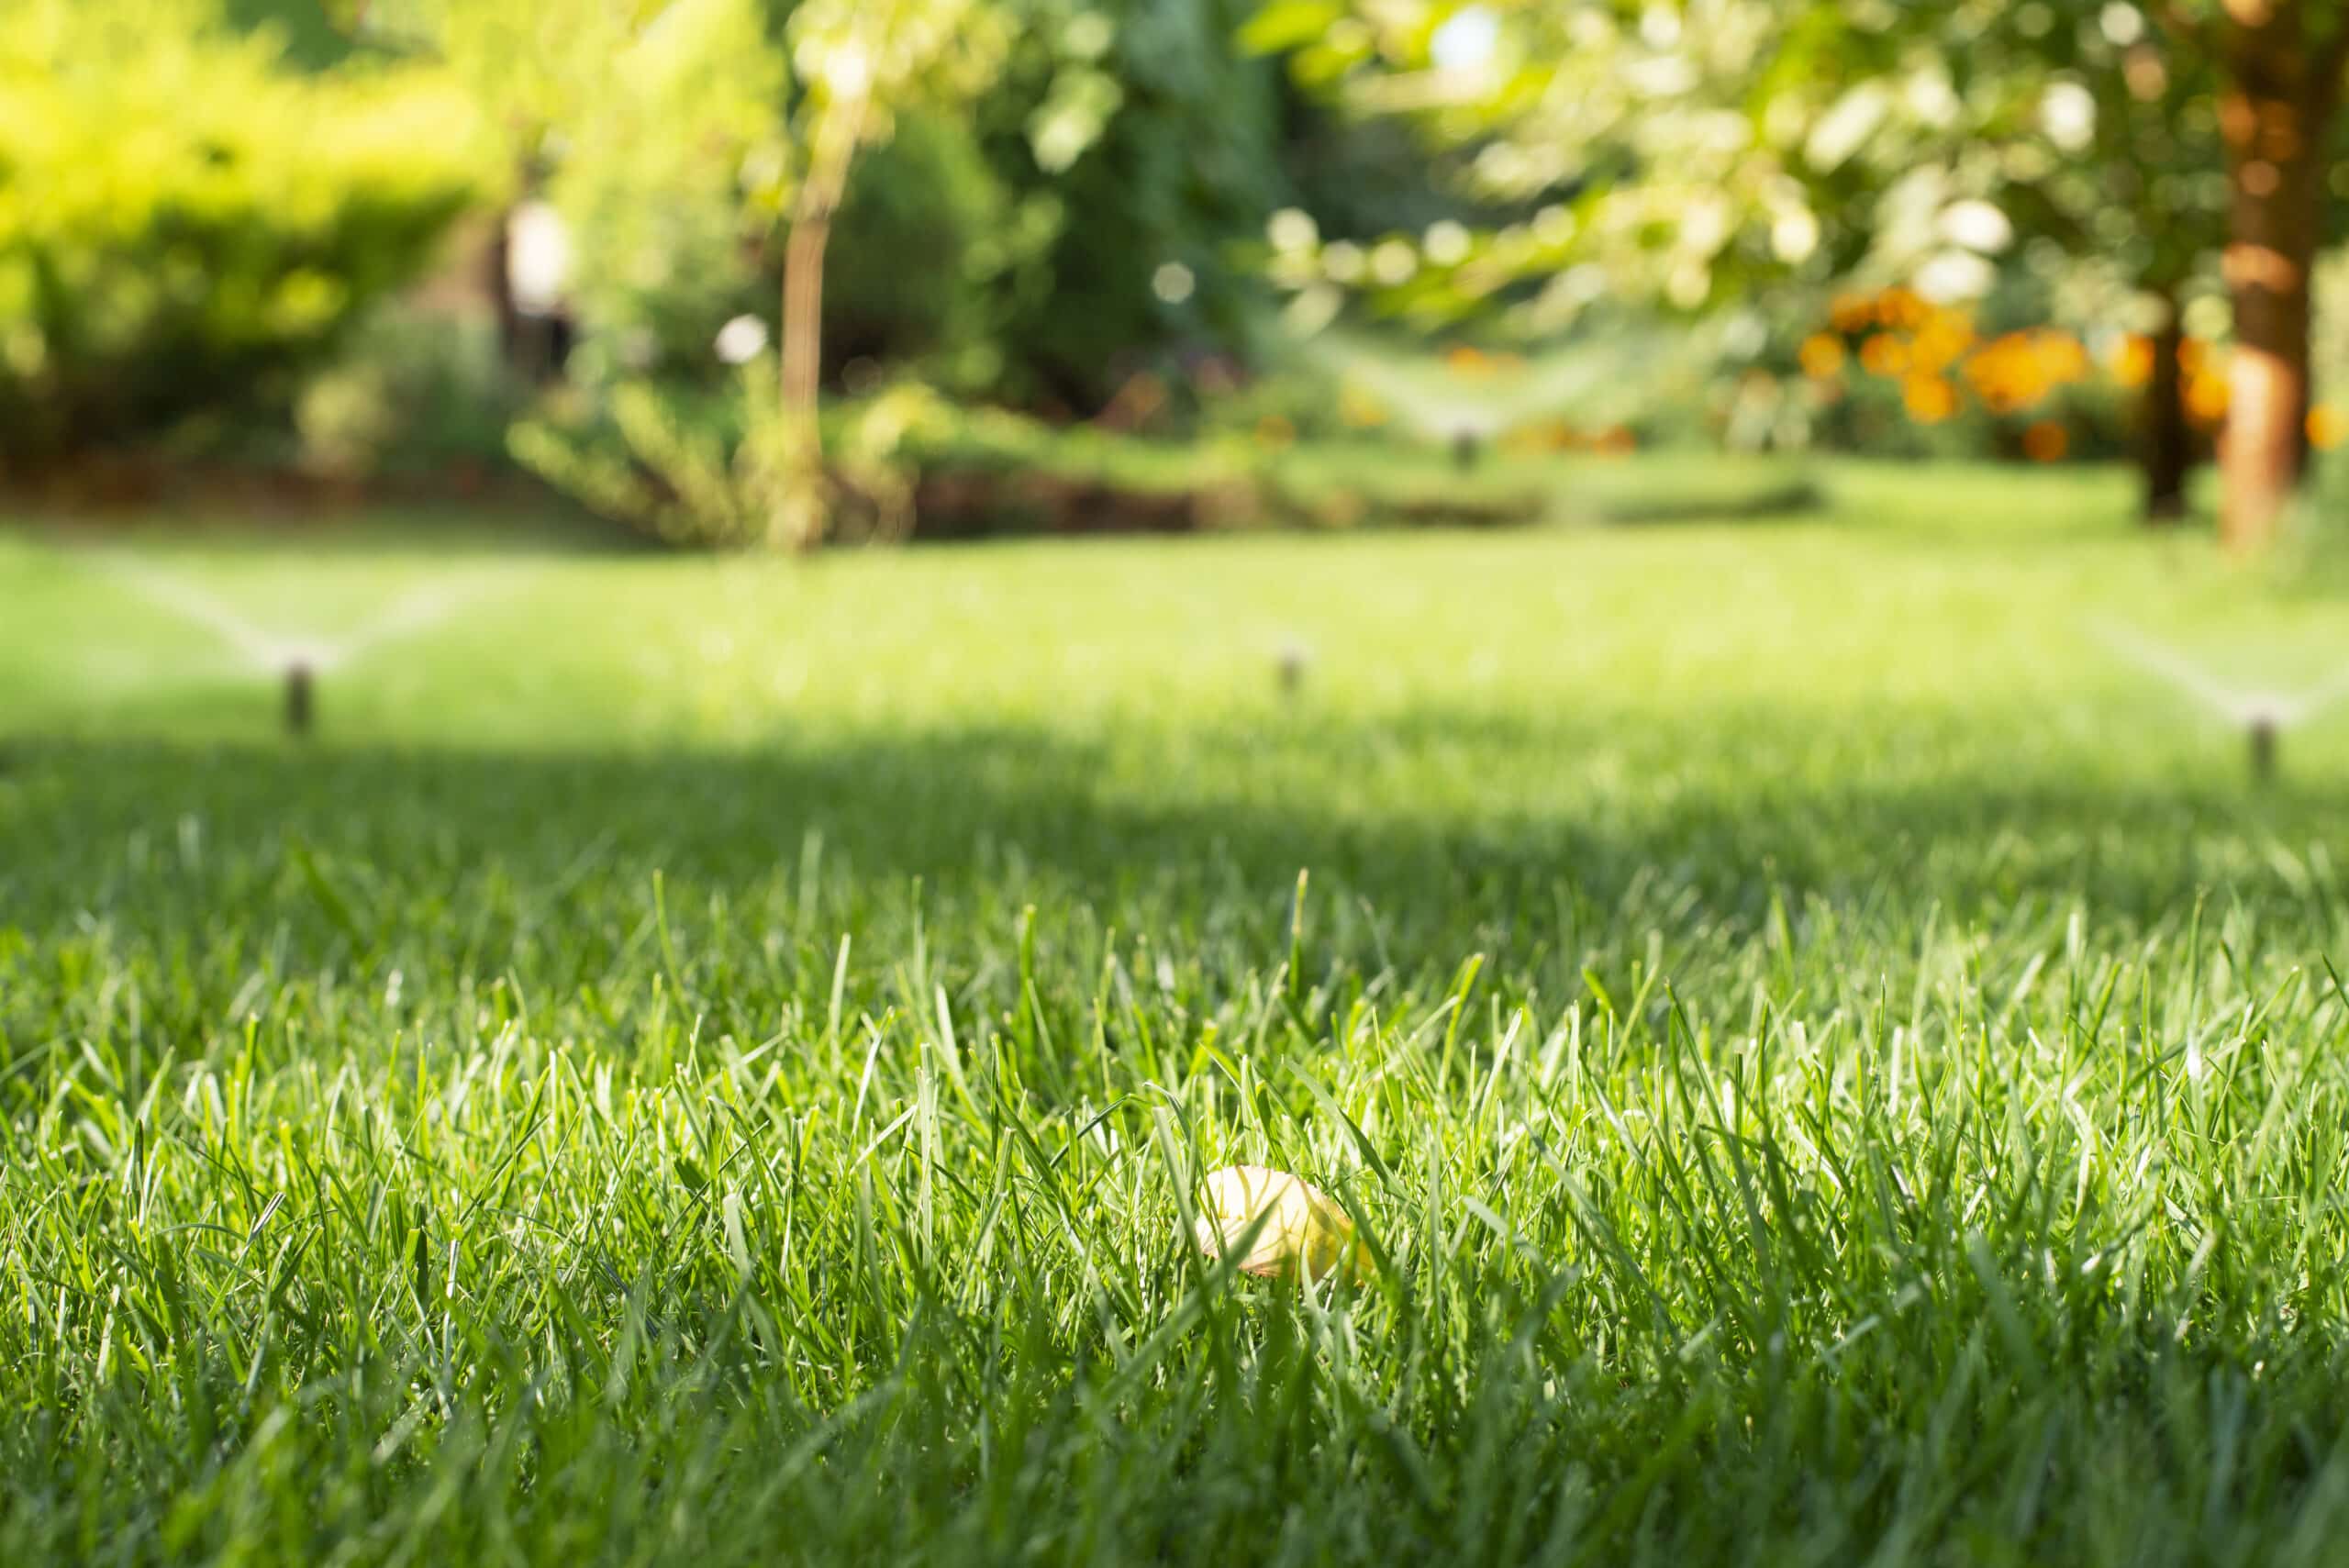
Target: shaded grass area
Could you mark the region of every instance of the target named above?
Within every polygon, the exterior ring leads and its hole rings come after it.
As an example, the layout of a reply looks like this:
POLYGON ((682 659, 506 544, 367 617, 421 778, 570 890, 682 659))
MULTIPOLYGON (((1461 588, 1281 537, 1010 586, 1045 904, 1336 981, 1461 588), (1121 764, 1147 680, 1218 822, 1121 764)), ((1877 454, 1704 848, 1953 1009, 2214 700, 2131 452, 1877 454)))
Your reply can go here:
MULTIPOLYGON (((806 1561, 2326 1562, 2344 1506, 2343 1110, 2339 733, 2292 736, 2277 788, 2248 791, 2234 744, 2096 651, 2085 617, 2126 615, 2245 679, 2329 669, 2339 606, 2129 533, 2120 484, 1854 470, 1820 523, 1545 534, 1015 547, 773 565, 555 555, 498 567, 463 613, 328 679, 316 745, 274 740, 269 688, 76 554, 0 549, 13 622, 0 633, 0 1553, 11 1561, 806 1561), (1349 1205, 1382 1262, 1360 1288, 1303 1292, 1230 1276, 1187 1248, 1194 1176, 1240 1159, 1302 1171, 1349 1205), (1293 695, 1274 678, 1280 639, 1311 650, 1293 695)), ((456 568, 391 536, 380 550, 306 557, 204 544, 151 557, 276 628, 329 628, 456 568)))

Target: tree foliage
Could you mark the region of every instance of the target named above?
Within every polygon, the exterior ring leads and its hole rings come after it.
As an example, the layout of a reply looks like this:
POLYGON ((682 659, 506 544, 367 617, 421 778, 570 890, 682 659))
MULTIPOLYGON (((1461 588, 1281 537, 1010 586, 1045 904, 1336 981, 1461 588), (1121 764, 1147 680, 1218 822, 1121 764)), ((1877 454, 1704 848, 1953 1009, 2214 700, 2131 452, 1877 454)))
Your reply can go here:
POLYGON ((2044 272, 2059 261, 2146 292, 2164 311, 2174 345, 2177 295, 2205 279, 2221 250, 2237 333, 2227 512, 2231 536, 2265 538, 2304 446, 2311 262, 2332 214, 2328 169, 2349 41, 2349 16, 2324 0, 2053 0, 1855 6, 1823 0, 1690 0, 1634 6, 1613 0, 1272 0, 1250 28, 1258 47, 1289 51, 1297 74, 1366 111, 1406 117, 1436 144, 1475 149, 1471 176, 1486 188, 1549 201, 1535 222, 1477 234, 1450 225, 1370 250, 1292 245, 1277 263, 1284 282, 1301 292, 1367 285, 1392 308, 1431 322, 1506 307, 1530 327, 1556 327, 1596 301, 1644 297, 1690 311, 1751 298, 1758 288, 1792 282, 1909 280, 1943 302, 1986 293, 2019 237, 2044 272))
POLYGON ((1016 112, 1020 136, 993 140, 1007 182, 1054 214, 1054 237, 1016 286, 1003 327, 1008 392, 1024 395, 1045 391, 1079 408, 1097 406, 1125 374, 1174 345, 1241 343, 1259 284, 1236 247, 1254 238, 1283 196, 1278 70, 1234 47, 1234 35, 1252 9, 1248 0, 1203 0, 1181 6, 1144 0, 1024 0, 1032 17, 1007 83, 1006 105, 980 106, 984 119, 1016 112))

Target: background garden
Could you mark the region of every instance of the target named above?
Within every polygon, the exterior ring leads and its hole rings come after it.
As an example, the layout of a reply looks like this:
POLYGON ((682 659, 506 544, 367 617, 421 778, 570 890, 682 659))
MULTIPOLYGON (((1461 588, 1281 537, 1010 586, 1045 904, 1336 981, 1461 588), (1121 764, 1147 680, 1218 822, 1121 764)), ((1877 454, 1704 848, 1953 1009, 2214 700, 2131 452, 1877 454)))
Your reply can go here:
MULTIPOLYGON (((2231 417, 2229 537, 2260 548, 2316 456, 2349 438, 2322 376, 2349 325, 2321 286, 2338 185, 2330 21, 2285 6, 2272 27, 2115 6, 1485 5, 997 0, 504 4, 504 0, 23 0, 6 45, 7 207, 0 211, 0 457, 18 489, 78 508, 228 487, 310 505, 391 495, 553 501, 674 544, 788 546, 930 534, 1532 519, 1560 511, 1552 469, 1480 461, 1669 450, 2138 462, 2153 516, 2176 517, 2231 417)), ((1748 474, 1773 501, 1794 482, 1748 474)))

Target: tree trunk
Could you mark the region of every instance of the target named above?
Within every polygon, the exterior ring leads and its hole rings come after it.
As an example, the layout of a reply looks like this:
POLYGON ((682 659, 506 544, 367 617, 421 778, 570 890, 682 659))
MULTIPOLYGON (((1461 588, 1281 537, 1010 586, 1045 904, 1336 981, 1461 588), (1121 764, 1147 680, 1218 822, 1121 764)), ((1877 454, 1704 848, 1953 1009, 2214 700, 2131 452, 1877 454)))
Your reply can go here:
POLYGON ((2187 483, 2194 462, 2194 439, 2186 406, 2182 360, 2185 334, 2182 315, 2173 291, 2164 290, 2159 295, 2164 314, 2153 339, 2153 361, 2142 413, 2143 426, 2141 452, 2145 482, 2144 517, 2149 524, 2173 523, 2185 516, 2187 483))
POLYGON ((827 523, 818 399, 821 364, 823 271, 832 217, 842 195, 864 124, 866 102, 861 94, 831 104, 813 132, 810 167, 801 185, 785 249, 782 296, 778 416, 784 421, 791 474, 773 527, 779 541, 805 550, 819 543, 827 523))
POLYGON ((785 468, 769 526, 769 543, 807 551, 820 542, 828 519, 819 416, 823 270, 831 218, 829 205, 805 199, 805 193, 786 241, 782 287, 778 418, 781 422, 785 468))
POLYGON ((818 398, 820 380, 823 270, 830 221, 829 211, 805 214, 794 221, 785 249, 782 302, 780 395, 784 415, 807 440, 807 450, 816 450, 818 398))
POLYGON ((524 328, 522 317, 512 289, 509 229, 514 210, 510 205, 495 212, 490 240, 484 261, 484 275, 482 282, 491 299, 495 319, 501 368, 517 382, 527 384, 536 381, 535 372, 523 364, 524 328))
POLYGON ((2235 343, 2230 368, 2230 406, 2222 450, 2221 538, 2237 553, 2254 552, 2271 543, 2301 472, 2310 393, 2311 272, 2321 228, 2325 169, 2319 150, 2332 111, 2337 64, 2328 71, 2309 58, 2298 4, 2245 6, 2236 26, 2228 81, 2220 106, 2231 194, 2230 233, 2223 266, 2233 304, 2235 343))

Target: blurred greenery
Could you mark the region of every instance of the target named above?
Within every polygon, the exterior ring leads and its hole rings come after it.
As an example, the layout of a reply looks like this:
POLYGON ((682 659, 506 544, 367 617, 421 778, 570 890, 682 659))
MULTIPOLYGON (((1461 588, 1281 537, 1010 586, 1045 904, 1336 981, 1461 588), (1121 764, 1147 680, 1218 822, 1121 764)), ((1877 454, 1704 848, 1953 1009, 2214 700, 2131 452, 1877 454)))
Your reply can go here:
POLYGON ((189 417, 286 406, 303 372, 325 361, 371 306, 421 271, 450 222, 495 187, 481 163, 479 117, 445 78, 381 65, 328 77, 290 70, 269 36, 237 36, 208 21, 196 0, 18 0, 0 35, 0 459, 29 463, 93 443, 148 439, 189 417))
POLYGON ((824 308, 826 353, 836 365, 858 364, 860 376, 878 375, 884 363, 898 373, 918 373, 947 390, 985 395, 1000 384, 1008 317, 1019 272, 1034 266, 1058 232, 1049 203, 1027 201, 997 173, 968 126, 949 116, 924 111, 901 117, 890 142, 868 153, 851 183, 834 230, 837 253, 852 260, 829 277, 824 308))
MULTIPOLYGON (((2157 512, 2235 417, 2234 295, 2218 260, 2243 207, 2221 113, 2256 36, 2199 1, 1857 8, 1814 0, 1674 0, 1649 6, 1455 0, 25 0, 0 50, 14 90, 0 104, 0 457, 62 469, 128 450, 283 454, 344 478, 524 465, 675 543, 807 543, 889 490, 920 483, 892 453, 906 420, 830 422, 849 445, 808 471, 810 435, 752 428, 801 417, 788 385, 757 415, 742 357, 807 340, 822 395, 851 409, 917 384, 964 407, 1197 447, 1210 477, 1222 443, 1375 438, 1442 450, 1463 435, 1531 448, 1640 445, 2055 462, 2137 458, 2157 512), (780 308, 794 238, 809 242, 821 298, 796 331, 780 308), (1849 300, 1915 296, 1934 320, 1848 328, 1849 300)), ((2327 394, 2346 312, 2317 290, 2313 389, 2287 390, 2297 446, 2349 442, 2349 406, 2327 394)), ((2315 70, 2349 49, 2349 32, 2311 11, 2301 27, 2315 70)), ((2294 136, 2327 158, 2347 134, 2318 97, 2294 136)), ((2324 235, 2341 217, 2337 175, 2309 195, 2324 235)))
POLYGON ((559 157, 541 140, 533 160, 549 164, 544 194, 569 226, 569 306, 579 325, 574 371, 589 382, 603 382, 682 361, 706 378, 718 368, 709 349, 713 333, 729 317, 765 303, 756 249, 789 182, 777 107, 788 75, 781 50, 766 33, 755 0, 697 0, 662 16, 662 26, 614 39, 610 55, 567 84, 577 94, 546 134, 559 140, 559 157))
POLYGON ((505 429, 520 404, 498 362, 496 344, 487 324, 394 312, 368 321, 332 366, 306 382, 294 407, 295 461, 326 476, 362 481, 391 475, 413 477, 444 473, 479 478, 505 462, 505 429))
POLYGON ((1048 176, 1060 229, 1004 327, 1005 355, 1016 393, 1043 394, 1077 411, 1098 406, 1128 375, 1182 346, 1246 347, 1253 280, 1233 246, 1260 236, 1264 218, 1283 195, 1277 70, 1236 48, 1232 34, 1252 7, 1251 0, 1202 0, 1177 6, 1160 0, 1063 0, 1046 9, 1067 19, 1038 31, 1058 42, 1052 83, 1026 117, 1032 161, 1010 160, 1021 185, 1032 191, 1048 176), (1089 97, 1103 106, 1097 129, 1074 158, 1060 165, 1059 106, 1069 96, 1089 97))

